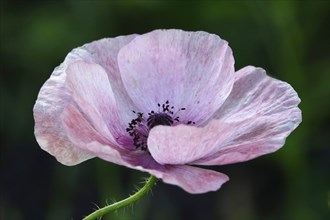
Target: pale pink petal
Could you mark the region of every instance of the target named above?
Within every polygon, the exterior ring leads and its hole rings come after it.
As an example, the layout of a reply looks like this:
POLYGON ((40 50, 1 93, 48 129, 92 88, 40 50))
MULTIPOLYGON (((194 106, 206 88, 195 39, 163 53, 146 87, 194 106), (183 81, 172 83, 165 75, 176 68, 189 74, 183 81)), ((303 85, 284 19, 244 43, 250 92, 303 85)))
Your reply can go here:
POLYGON ((148 171, 153 174, 157 177, 162 179, 166 183, 176 185, 180 187, 186 191, 193 194, 197 194, 204 193, 212 191, 217 191, 221 187, 223 183, 227 182, 230 179, 226 175, 215 171, 189 166, 168 166, 164 173, 159 173, 148 171))
POLYGON ((122 47, 126 45, 138 35, 132 34, 134 35, 122 36, 114 38, 109 38, 103 39, 89 43, 84 45, 81 49, 87 51, 92 60, 90 62, 96 63, 103 67, 108 75, 110 84, 114 94, 117 104, 121 110, 120 115, 121 119, 126 126, 136 115, 132 114, 132 110, 138 110, 135 106, 127 93, 122 81, 122 77, 119 71, 117 57, 119 52, 122 47))
MULTIPOLYGON (((226 101, 214 115, 213 118, 219 119, 226 122, 232 122, 241 121, 245 119, 255 117, 260 115, 263 116, 271 116, 275 114, 289 112, 293 109, 299 110, 297 106, 301 102, 297 94, 291 86, 287 83, 267 76, 265 70, 251 66, 248 66, 236 72, 236 77, 234 86, 229 96, 226 101)), ((288 114, 288 119, 292 119, 289 116, 288 114)))
POLYGON ((154 159, 161 164, 173 164, 171 165, 187 164, 191 163, 201 158, 211 152, 218 149, 218 145, 231 137, 236 129, 242 126, 243 123, 238 123, 234 125, 223 124, 216 120, 212 121, 204 127, 197 127, 184 125, 182 124, 174 127, 164 126, 157 126, 150 131, 148 139, 148 149, 154 159))
POLYGON ((148 138, 148 147, 151 154, 156 161, 162 164, 183 164, 216 165, 232 163, 244 161, 275 151, 283 146, 286 138, 298 125, 301 121, 301 110, 297 107, 300 101, 296 93, 291 86, 286 83, 276 80, 266 75, 263 70, 250 67, 237 72, 238 77, 231 93, 222 107, 218 110, 213 119, 203 127, 197 128, 192 126, 182 125, 173 127, 159 126, 152 129, 148 138))
POLYGON ((92 123, 93 122, 88 121, 86 117, 80 109, 76 106, 72 104, 68 104, 61 115, 60 120, 62 121, 64 129, 67 132, 70 139, 72 141, 75 143, 81 142, 82 143, 87 143, 95 141, 105 144, 113 144, 113 140, 112 136, 108 137, 99 132, 92 123))
POLYGON ((41 148, 55 157, 60 162, 66 165, 75 165, 94 156, 78 148, 69 140, 66 133, 63 128, 61 120, 59 119, 64 107, 72 101, 71 98, 64 85, 65 84, 66 74, 64 74, 66 67, 65 63, 56 68, 53 73, 40 90, 38 97, 33 110, 35 123, 35 136, 37 141, 41 148))
POLYGON ((199 124, 209 118, 221 105, 229 94, 234 81, 234 61, 231 50, 226 42, 215 35, 204 32, 186 32, 179 30, 157 30, 146 34, 138 36, 119 51, 118 58, 119 68, 122 75, 123 82, 130 96, 138 108, 145 113, 158 109, 157 103, 164 104, 167 100, 175 107, 174 112, 181 108, 187 108, 182 114, 179 114, 181 121, 186 122, 191 120, 199 124))
MULTIPOLYGON (((224 183, 230 179, 224 174, 214 171, 186 165, 160 165, 148 154, 133 155, 131 154, 128 156, 122 156, 128 164, 124 165, 141 171, 147 172, 162 180, 164 182, 169 184, 176 185, 180 187, 186 191, 193 194, 204 193, 211 191, 215 191, 219 189, 223 183, 224 183)), ((102 158, 106 159, 105 157, 102 158)))
POLYGON ((122 165, 127 163, 121 158, 121 148, 115 144, 111 137, 107 137, 97 131, 94 127, 77 108, 73 104, 69 104, 64 110, 61 116, 61 119, 63 123, 63 127, 68 137, 73 144, 78 148, 95 156, 102 157, 106 156, 107 161, 122 165))
POLYGON ((66 85, 73 99, 85 116, 93 125, 95 129, 114 143, 116 143, 115 138, 122 137, 122 128, 126 126, 119 118, 119 111, 115 101, 114 95, 112 90, 106 73, 100 65, 96 64, 89 64, 82 61, 77 61, 68 67, 66 85))
POLYGON ((125 91, 118 69, 117 62, 117 54, 121 47, 130 42, 136 35, 131 35, 127 36, 122 36, 110 39, 104 39, 90 43, 75 49, 69 53, 62 64, 56 68, 49 79, 44 84, 40 91, 33 110, 35 122, 35 136, 41 148, 53 155, 60 162, 67 165, 75 165, 94 156, 76 147, 67 137, 62 126, 62 122, 58 119, 67 103, 71 103, 72 99, 65 86, 67 67, 74 62, 80 60, 92 63, 97 63, 105 67, 109 78, 114 89, 114 94, 117 104, 120 105, 122 110, 120 116, 125 121, 129 121, 132 116, 130 110, 135 108, 125 91), (106 50, 100 50, 100 48, 106 48, 106 50))
POLYGON ((218 150, 220 145, 224 145, 226 142, 231 140, 236 135, 236 131, 247 124, 251 124, 254 120, 247 120, 230 124, 221 122, 217 120, 213 120, 204 127, 198 127, 183 125, 179 125, 174 127, 164 126, 157 126, 150 131, 148 139, 148 148, 151 154, 156 161, 161 164, 189 164, 204 157, 210 153, 218 150))
POLYGON ((242 128, 236 130, 235 138, 225 146, 223 150, 208 156, 199 161, 196 161, 196 164, 210 165, 234 163, 249 160, 262 155, 273 152, 277 150, 284 145, 286 137, 299 125, 302 119, 301 111, 298 107, 300 100, 297 94, 294 90, 288 83, 269 77, 263 69, 249 66, 240 70, 236 73, 237 77, 232 92, 223 105, 214 115, 214 119, 227 123, 234 124, 240 121, 249 120, 254 120, 242 128))
POLYGON ((195 194, 204 193, 218 190, 223 184, 229 180, 228 176, 224 174, 211 170, 204 169, 196 167, 188 166, 182 165, 184 166, 167 166, 165 172, 161 172, 149 170, 148 172, 163 180, 163 182, 181 187, 181 188, 190 193, 195 194))

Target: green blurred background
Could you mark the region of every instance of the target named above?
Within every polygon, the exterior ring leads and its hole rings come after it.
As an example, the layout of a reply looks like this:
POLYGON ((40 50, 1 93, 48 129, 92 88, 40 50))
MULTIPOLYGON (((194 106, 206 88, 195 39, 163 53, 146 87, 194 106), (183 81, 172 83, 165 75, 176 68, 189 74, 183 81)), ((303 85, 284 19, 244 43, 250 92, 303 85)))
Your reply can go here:
POLYGON ((303 122, 289 137, 284 147, 277 152, 248 162, 211 168, 225 173, 232 179, 218 191, 201 195, 191 195, 176 187, 159 182, 151 194, 132 206, 102 219, 154 219, 158 220, 194 219, 198 220, 219 219, 223 220, 282 219, 294 220, 327 219, 329 215, 329 99, 329 57, 330 45, 329 22, 330 1, 133 1, 1 1, 1 73, 0 77, 1 107, 1 174, 0 219, 7 220, 47 220, 78 219, 90 213, 95 207, 126 197, 147 174, 115 165, 96 158, 73 167, 63 166, 47 153, 40 149, 34 138, 32 109, 40 88, 56 66, 60 64, 70 50, 83 44, 100 38, 137 33, 141 34, 158 28, 177 28, 187 30, 202 30, 216 34, 228 41, 234 52, 237 70, 246 65, 253 65, 265 68, 270 75, 290 83, 298 93, 302 101, 303 122))

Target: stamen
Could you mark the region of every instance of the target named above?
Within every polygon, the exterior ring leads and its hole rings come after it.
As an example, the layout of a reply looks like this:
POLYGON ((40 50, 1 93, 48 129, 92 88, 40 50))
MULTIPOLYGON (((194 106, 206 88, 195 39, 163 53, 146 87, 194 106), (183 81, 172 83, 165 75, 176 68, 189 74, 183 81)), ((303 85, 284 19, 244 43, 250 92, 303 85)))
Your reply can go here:
MULTIPOLYGON (((168 100, 163 104, 157 103, 158 111, 156 112, 153 110, 148 113, 148 117, 146 119, 143 115, 143 113, 134 111, 135 110, 131 111, 138 116, 134 120, 133 118, 126 129, 126 130, 133 139, 133 143, 136 148, 144 151, 148 151, 147 140, 148 134, 151 129, 156 126, 159 125, 171 126, 175 123, 180 122, 180 117, 176 115, 181 111, 187 110, 184 108, 179 108, 174 114, 174 106, 171 106, 168 100)), ((185 124, 196 124, 192 121, 189 121, 185 124)))

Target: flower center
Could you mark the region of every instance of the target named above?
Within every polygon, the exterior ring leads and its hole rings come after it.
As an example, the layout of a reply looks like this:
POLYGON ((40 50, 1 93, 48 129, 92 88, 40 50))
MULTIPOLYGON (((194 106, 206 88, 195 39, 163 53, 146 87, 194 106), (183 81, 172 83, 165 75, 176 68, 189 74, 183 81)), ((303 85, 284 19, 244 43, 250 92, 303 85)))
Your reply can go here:
POLYGON ((156 126, 157 125, 166 125, 171 126, 173 124, 173 120, 171 116, 165 113, 153 113, 155 114, 151 114, 147 120, 147 125, 149 129, 149 130, 156 126))
MULTIPOLYGON (((171 106, 167 100, 165 103, 161 105, 158 102, 158 112, 152 111, 148 113, 148 118, 144 117, 143 113, 134 111, 132 112, 138 116, 134 120, 133 118, 126 129, 126 130, 133 139, 133 143, 136 149, 140 149, 144 151, 148 151, 147 142, 147 138, 150 130, 154 127, 158 125, 172 126, 174 124, 180 122, 180 117, 176 115, 181 111, 185 110, 185 108, 181 108, 174 112, 174 106, 171 106)), ((195 122, 189 121, 185 124, 195 124, 195 122)))

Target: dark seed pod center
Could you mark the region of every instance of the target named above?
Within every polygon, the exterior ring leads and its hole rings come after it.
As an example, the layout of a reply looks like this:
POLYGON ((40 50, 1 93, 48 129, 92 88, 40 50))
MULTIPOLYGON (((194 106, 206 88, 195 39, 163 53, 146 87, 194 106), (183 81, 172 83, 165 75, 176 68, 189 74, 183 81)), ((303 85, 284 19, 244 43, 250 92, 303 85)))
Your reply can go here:
POLYGON ((195 124, 195 122, 191 121, 186 122, 182 123, 179 116, 176 114, 187 109, 185 108, 180 108, 174 111, 175 107, 171 105, 168 100, 163 104, 157 103, 158 111, 151 110, 148 114, 148 118, 146 118, 144 114, 140 112, 132 111, 137 117, 133 119, 128 124, 126 130, 131 137, 132 137, 133 143, 136 149, 140 149, 143 151, 148 151, 147 140, 149 132, 152 128, 158 125, 172 126, 178 124, 195 124))
POLYGON ((165 113, 152 113, 154 114, 150 114, 149 118, 147 120, 147 125, 149 129, 149 130, 158 125, 164 125, 171 126, 173 124, 173 120, 171 116, 165 113))

